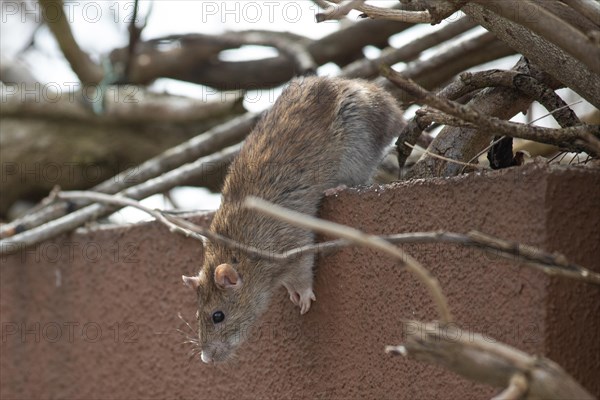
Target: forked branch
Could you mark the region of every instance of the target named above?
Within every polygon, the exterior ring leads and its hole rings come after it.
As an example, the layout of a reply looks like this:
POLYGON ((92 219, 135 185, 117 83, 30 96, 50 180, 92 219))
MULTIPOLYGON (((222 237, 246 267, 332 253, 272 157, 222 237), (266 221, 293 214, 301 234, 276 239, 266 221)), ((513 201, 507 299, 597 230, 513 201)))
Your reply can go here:
POLYGON ((404 327, 405 343, 399 346, 386 346, 385 351, 389 354, 402 356, 440 365, 471 380, 499 387, 507 388, 499 398, 556 399, 595 399, 592 395, 588 392, 556 363, 543 357, 531 356, 517 349, 477 333, 464 331, 453 324, 446 325, 435 323, 425 323, 417 321, 406 321, 404 327), (522 395, 518 397, 507 397, 510 393, 522 395))

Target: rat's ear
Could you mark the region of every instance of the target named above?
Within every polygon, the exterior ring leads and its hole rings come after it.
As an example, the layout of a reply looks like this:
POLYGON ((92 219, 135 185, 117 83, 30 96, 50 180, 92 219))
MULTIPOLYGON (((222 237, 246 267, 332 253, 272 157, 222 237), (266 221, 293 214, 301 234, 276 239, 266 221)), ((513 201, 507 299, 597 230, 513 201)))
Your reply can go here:
POLYGON ((182 275, 182 278, 184 285, 193 289, 197 289, 200 285, 201 283, 201 279, 199 275, 195 276, 188 276, 182 275))
POLYGON ((239 288, 242 283, 241 279, 238 273, 232 265, 228 264, 221 264, 216 267, 214 274, 214 279, 217 286, 224 289, 232 289, 239 288))

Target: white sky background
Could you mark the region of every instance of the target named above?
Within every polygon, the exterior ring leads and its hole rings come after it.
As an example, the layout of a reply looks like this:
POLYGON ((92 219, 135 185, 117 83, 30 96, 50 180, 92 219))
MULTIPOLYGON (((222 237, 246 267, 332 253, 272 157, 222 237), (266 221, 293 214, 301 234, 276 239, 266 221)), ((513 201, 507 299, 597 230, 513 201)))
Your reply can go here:
MULTIPOLYGON (((254 1, 250 0, 213 1, 209 0, 155 0, 148 22, 141 39, 149 39, 174 34, 197 33, 216 34, 230 30, 261 30, 286 31, 317 39, 339 29, 340 22, 332 21, 316 24, 314 16, 320 10, 309 0, 254 1)), ((66 89, 78 80, 70 69, 47 27, 41 27, 35 35, 35 48, 21 52, 30 41, 40 19, 38 3, 32 0, 25 1, 25 7, 15 11, 20 1, 0 0, 0 56, 11 59, 20 52, 18 57, 26 63, 40 82, 57 84, 66 89)), ((127 27, 133 11, 133 1, 94 0, 66 1, 66 11, 76 39, 83 50, 89 53, 98 61, 102 55, 117 47, 128 45, 127 27)), ((186 210, 215 210, 219 204, 219 196, 200 188, 178 188, 171 193, 180 207, 186 210)), ((154 90, 200 98, 207 98, 206 94, 215 92, 199 85, 159 78, 150 88, 154 90)), ((274 49, 255 46, 248 46, 239 50, 232 50, 221 53, 222 59, 229 61, 266 58, 276 54, 274 49)), ((257 111, 270 106, 281 90, 272 88, 268 93, 248 92, 244 103, 247 109, 257 111)), ((419 25, 391 38, 390 45, 397 47, 442 26, 419 25)), ((111 218, 116 222, 132 222, 151 218, 140 211, 125 208, 111 218)), ((156 195, 143 201, 146 206, 167 209, 172 208, 162 195, 156 195)), ((476 68, 476 70, 495 68, 509 69, 519 57, 509 57, 498 62, 476 68)), ((318 75, 334 75, 340 70, 336 65, 328 64, 319 68, 318 75)), ((381 6, 393 6, 397 0, 370 0, 369 4, 381 6)), ((150 5, 149 1, 141 1, 139 17, 144 19, 150 5)), ((372 46, 364 49, 367 57, 377 57, 380 51, 372 46)), ((578 114, 589 108, 586 103, 572 106, 578 114)), ((537 124, 545 126, 555 126, 552 118, 546 118, 537 124)), ((567 103, 579 100, 578 96, 571 93, 564 99, 567 103)), ((536 106, 533 114, 534 118, 545 113, 543 108, 536 106)), ((349 20, 356 20, 359 13, 354 11, 349 16, 349 20)), ((422 58, 429 58, 435 51, 423 53, 422 58)), ((524 116, 517 116, 514 120, 524 122, 524 116)), ((404 64, 397 64, 396 69, 403 70, 404 64)))

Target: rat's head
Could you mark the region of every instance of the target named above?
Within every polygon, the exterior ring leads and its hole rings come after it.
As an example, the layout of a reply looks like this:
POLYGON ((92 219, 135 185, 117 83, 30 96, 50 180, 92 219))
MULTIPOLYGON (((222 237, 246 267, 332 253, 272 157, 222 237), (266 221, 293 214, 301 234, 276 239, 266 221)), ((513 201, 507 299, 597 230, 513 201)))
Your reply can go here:
POLYGON ((198 309, 197 313, 199 344, 201 348, 201 360, 206 363, 225 361, 231 357, 236 349, 245 339, 260 315, 266 308, 269 299, 267 295, 268 291, 262 290, 239 272, 239 264, 222 263, 213 267, 209 264, 205 265, 198 275, 190 277, 182 276, 184 284, 196 290, 198 297, 198 309))

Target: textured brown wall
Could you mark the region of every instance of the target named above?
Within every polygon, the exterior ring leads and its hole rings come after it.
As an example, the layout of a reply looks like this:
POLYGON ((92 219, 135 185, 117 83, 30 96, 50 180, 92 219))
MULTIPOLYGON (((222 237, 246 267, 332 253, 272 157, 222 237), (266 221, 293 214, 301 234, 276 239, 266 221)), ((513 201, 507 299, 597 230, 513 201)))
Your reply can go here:
MULTIPOLYGON (((438 367, 384 355, 384 345, 402 343, 402 319, 435 319, 434 307, 423 287, 391 260, 370 250, 351 248, 320 259, 316 273, 316 303, 307 315, 300 317, 282 288, 259 327, 248 333, 248 341, 232 363, 207 367, 197 359, 188 359, 189 346, 180 344, 187 329, 177 316, 178 312, 193 322, 195 296, 181 284, 180 276, 197 271, 203 255, 197 242, 174 235, 155 222, 117 229, 98 229, 61 238, 1 260, 0 308, 2 328, 0 390, 1 399, 90 398, 100 399, 227 398, 402 398, 484 398, 499 390, 469 382, 438 367)), ((442 229, 463 232, 474 229, 562 253, 582 264, 600 272, 600 173, 581 169, 531 167, 443 180, 415 181, 368 189, 350 189, 325 199, 321 216, 375 233, 391 233, 442 229)), ((546 355, 562 365, 596 396, 600 396, 600 288, 554 278, 507 261, 458 246, 433 244, 405 247, 438 277, 449 299, 455 319, 464 328, 481 332, 532 353, 546 355)))

